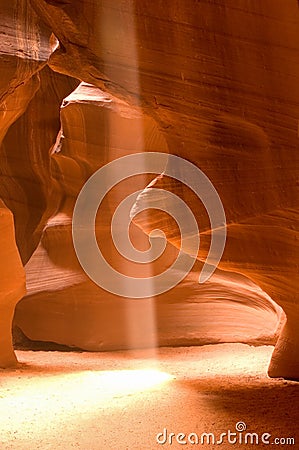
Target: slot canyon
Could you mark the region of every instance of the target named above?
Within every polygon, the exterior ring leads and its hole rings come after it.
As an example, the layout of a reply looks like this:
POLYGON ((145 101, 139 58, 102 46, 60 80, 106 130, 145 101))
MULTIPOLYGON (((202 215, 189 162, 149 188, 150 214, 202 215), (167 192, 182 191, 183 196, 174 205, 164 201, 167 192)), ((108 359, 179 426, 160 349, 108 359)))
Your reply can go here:
POLYGON ((296 448, 299 414, 299 209, 299 5, 297 0, 29 0, 0 1, 0 243, 1 296, 0 301, 0 448, 26 450, 45 449, 124 450, 166 448, 251 448, 275 444, 277 448, 296 448))

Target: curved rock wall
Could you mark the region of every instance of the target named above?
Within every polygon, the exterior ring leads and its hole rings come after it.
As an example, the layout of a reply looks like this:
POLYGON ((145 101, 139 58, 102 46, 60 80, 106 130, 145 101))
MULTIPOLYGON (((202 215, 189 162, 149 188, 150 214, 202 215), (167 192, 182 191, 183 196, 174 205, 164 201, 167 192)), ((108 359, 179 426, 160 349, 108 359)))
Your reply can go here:
MULTIPOLYGON (((4 35, 0 64, 4 69, 1 133, 4 140, 1 150, 1 196, 14 214, 18 247, 26 265, 28 296, 18 305, 15 322, 31 339, 48 340, 91 349, 102 349, 170 343, 201 343, 202 339, 219 340, 266 341, 273 338, 281 312, 263 292, 236 273, 245 274, 266 292, 285 310, 287 321, 277 345, 269 370, 270 376, 299 377, 297 320, 298 316, 298 160, 299 74, 299 12, 297 2, 270 1, 220 0, 210 2, 190 0, 144 1, 76 1, 16 0, 4 7, 2 15, 4 35), (194 163, 209 177, 221 196, 228 220, 228 239, 221 268, 227 272, 218 272, 207 286, 197 287, 193 272, 172 292, 154 300, 141 303, 112 298, 87 279, 80 268, 73 250, 70 231, 72 210, 76 196, 89 175, 107 162, 127 153, 152 150, 176 154, 194 163), (216 317, 225 317, 225 324, 217 318, 208 333, 198 326, 196 305, 211 302, 216 317), (62 100, 76 85, 75 78, 97 87, 83 85, 66 100, 61 111, 62 129, 59 133, 58 107, 62 100), (246 323, 245 332, 232 331, 232 316, 237 306, 239 323, 246 323), (185 321, 179 319, 192 298, 193 311, 185 321), (248 320, 247 311, 258 317, 258 325, 248 320), (179 322, 182 332, 173 333, 179 322), (172 302, 171 298, 181 298, 181 302, 172 302), (154 323, 157 314, 158 332, 154 323), (124 325, 126 315, 131 319, 124 325)), ((192 196, 187 188, 161 176, 155 184, 179 194, 195 212, 202 233, 199 259, 205 258, 210 239, 209 223, 201 205, 192 196)), ((158 270, 167 264, 179 242, 177 230, 165 215, 154 213, 140 216, 137 224, 148 233, 158 225, 170 240, 163 262, 144 269, 145 273, 158 270)), ((134 272, 136 266, 123 265, 106 239, 108 224, 115 205, 133 187, 129 185, 111 194, 105 205, 106 212, 97 224, 98 240, 102 241, 106 254, 125 271, 134 272)), ((133 234, 140 247, 145 246, 145 235, 133 224, 133 234)), ((134 184, 144 189, 150 180, 144 177, 134 184)))
POLYGON ((0 296, 1 300, 0 305, 0 323, 1 327, 0 342, 0 367, 10 367, 16 364, 16 358, 13 350, 11 329, 15 306, 20 299, 26 294, 25 281, 25 273, 15 241, 13 215, 1 200, 0 202, 0 267, 1 279, 0 296))
MULTIPOLYGON (((136 300, 120 297, 104 291, 89 280, 80 267, 74 251, 71 234, 71 222, 75 200, 86 179, 99 168, 118 157, 141 151, 167 151, 165 140, 152 119, 143 115, 140 110, 133 108, 93 87, 83 83, 64 100, 61 112, 61 132, 51 155, 52 175, 64 193, 64 200, 56 214, 47 221, 39 245, 26 266, 28 295, 19 303, 16 311, 15 324, 33 341, 49 341, 94 351, 160 345, 185 345, 233 341, 238 341, 263 344, 275 342, 275 333, 280 317, 280 312, 269 298, 254 285, 234 274, 227 277, 219 272, 206 286, 199 286, 197 280, 198 267, 173 290, 154 299, 136 300)), ((141 189, 150 181, 148 176, 140 176, 122 183, 109 194, 100 208, 96 226, 98 241, 102 252, 113 267, 130 276, 148 276, 162 271, 177 256, 171 245, 157 263, 141 267, 120 257, 115 250, 110 237, 110 222, 115 208, 124 197, 137 189, 141 189)), ((147 238, 134 225, 131 231, 131 238, 138 249, 148 247, 147 238)))

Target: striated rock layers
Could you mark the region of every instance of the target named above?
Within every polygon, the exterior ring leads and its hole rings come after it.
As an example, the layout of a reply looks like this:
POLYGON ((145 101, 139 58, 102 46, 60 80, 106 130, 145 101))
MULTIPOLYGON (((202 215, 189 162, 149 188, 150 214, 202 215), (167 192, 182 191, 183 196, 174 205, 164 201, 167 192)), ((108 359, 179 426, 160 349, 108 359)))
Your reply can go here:
MULTIPOLYGON (((281 311, 258 286, 283 308, 286 319, 269 368, 269 375, 299 379, 298 290, 298 188, 299 158, 298 154, 299 80, 299 10, 296 2, 215 0, 211 2, 190 0, 142 1, 72 1, 18 0, 4 7, 3 20, 7 45, 0 51, 5 73, 2 134, 6 134, 1 150, 1 173, 3 185, 0 195, 14 214, 17 244, 26 270, 28 295, 17 306, 15 323, 29 339, 50 341, 93 350, 152 345, 168 345, 222 341, 265 342, 273 341, 281 311), (219 193, 227 216, 228 238, 220 269, 208 283, 198 286, 196 279, 210 243, 210 225, 204 207, 185 186, 161 176, 140 195, 137 205, 150 205, 157 186, 177 193, 194 211, 201 233, 201 244, 195 268, 175 289, 154 299, 138 300, 117 297, 102 290, 89 280, 78 263, 71 240, 71 219, 75 200, 85 181, 100 167, 120 156, 142 151, 162 151, 180 156, 194 163, 207 175, 219 193), (76 87, 76 79, 85 81, 62 104, 60 133, 58 104, 76 87)), ((168 215, 156 210, 140 214, 131 226, 132 241, 140 249, 148 248, 146 234, 159 227, 170 241, 161 260, 142 268, 119 257, 109 239, 109 226, 115 206, 133 190, 145 188, 153 179, 144 175, 112 190, 103 204, 104 213, 96 219, 97 238, 103 252, 116 268, 132 275, 147 276, 167 268, 180 245, 177 227, 168 215)), ((160 191, 159 204, 167 203, 160 191)))
MULTIPOLYGON (((0 115, 1 119, 0 136, 0 144, 12 123, 23 114, 31 99, 37 91, 39 84, 37 73, 46 63, 51 51, 51 47, 49 43, 49 31, 41 22, 26 1, 16 1, 8 2, 1 1, 0 24, 1 33, 0 50, 0 115)), ((1 277, 1 297, 0 308, 1 312, 0 363, 0 367, 12 366, 17 362, 13 351, 11 329, 15 306, 25 293, 25 273, 15 241, 15 230, 14 217, 6 200, 14 195, 13 193, 16 189, 7 189, 8 185, 15 187, 15 180, 9 178, 9 171, 7 162, 1 147, 0 156, 1 162, 0 205, 1 249, 0 253, 1 277)))
POLYGON ((52 72, 46 65, 56 40, 51 38, 51 31, 38 17, 27 1, 17 0, 7 3, 1 2, 0 24, 1 30, 0 55, 1 80, 0 85, 0 113, 1 117, 0 138, 0 181, 1 215, 1 333, 0 366, 8 366, 16 362, 12 346, 11 326, 16 303, 25 295, 25 272, 22 264, 27 262, 39 241, 44 222, 43 216, 47 217, 58 208, 57 199, 61 196, 52 184, 49 160, 49 150, 59 130, 59 109, 62 99, 79 83, 71 78, 52 72))
MULTIPOLYGON (((184 345, 234 341, 248 342, 254 344, 271 343, 275 342, 275 333, 280 317, 280 312, 270 298, 246 279, 234 274, 227 276, 219 271, 208 284, 199 285, 197 281, 200 264, 196 265, 192 273, 174 289, 153 299, 132 299, 111 294, 96 286, 82 271, 74 251, 71 234, 71 222, 75 200, 85 180, 100 167, 118 157, 141 151, 167 151, 165 141, 154 120, 119 100, 83 83, 69 96, 64 100, 61 112, 61 131, 51 154, 52 176, 65 195, 59 209, 46 223, 39 245, 26 266, 28 295, 17 305, 15 324, 33 341, 49 341, 94 351, 161 345, 184 345)), ((122 182, 109 193, 100 207, 96 227, 99 246, 110 264, 122 273, 130 276, 149 277, 162 271, 171 264, 175 256, 175 249, 169 244, 164 254, 156 263, 143 265, 132 263, 118 255, 111 240, 110 233, 111 218, 116 206, 128 195, 138 189, 143 189, 149 182, 149 176, 139 176, 122 182)), ((132 224, 130 236, 135 246, 141 250, 148 247, 148 238, 132 224)))

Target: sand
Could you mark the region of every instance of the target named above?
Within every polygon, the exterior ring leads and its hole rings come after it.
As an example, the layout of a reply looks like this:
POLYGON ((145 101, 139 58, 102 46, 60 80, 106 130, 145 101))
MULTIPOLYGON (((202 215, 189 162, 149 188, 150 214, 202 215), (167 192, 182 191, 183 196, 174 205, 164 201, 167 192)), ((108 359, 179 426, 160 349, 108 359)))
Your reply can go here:
MULTIPOLYGON (((271 437, 263 436, 276 448, 299 448, 298 431, 299 415, 299 384, 295 382, 268 378, 266 373, 273 346, 251 347, 244 344, 220 344, 197 347, 162 348, 155 351, 147 350, 100 353, 21 351, 16 352, 21 365, 15 370, 2 370, 0 380, 0 448, 24 450, 46 449, 119 450, 148 450, 162 448, 174 449, 185 448, 219 449, 270 448, 268 444, 249 445, 244 442, 246 431, 236 434, 241 443, 230 444, 227 440, 221 444, 192 444, 196 438, 194 432, 200 439, 203 432, 214 433, 216 441, 222 432, 236 432, 236 423, 243 422, 249 433, 257 433, 260 442, 263 433, 270 433, 271 437), (291 438, 298 440, 294 445, 274 445, 274 438, 291 438), (162 433, 159 437, 161 444, 157 442, 157 433, 162 433), (176 436, 182 432, 185 436, 176 436), (170 432, 176 435, 169 437, 170 432)), ((234 441, 234 434, 229 438, 234 441)))

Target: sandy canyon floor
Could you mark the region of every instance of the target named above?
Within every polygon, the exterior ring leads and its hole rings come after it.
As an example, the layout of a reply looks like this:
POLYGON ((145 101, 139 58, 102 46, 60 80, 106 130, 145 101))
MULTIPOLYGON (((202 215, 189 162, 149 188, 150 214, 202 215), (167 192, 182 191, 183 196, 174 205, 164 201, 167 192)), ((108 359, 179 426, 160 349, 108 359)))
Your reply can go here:
POLYGON ((162 348, 155 351, 148 350, 102 353, 17 351, 20 366, 15 370, 1 371, 0 384, 0 448, 26 450, 44 449, 65 450, 76 448, 84 450, 149 450, 161 448, 177 449, 184 448, 220 449, 267 448, 299 448, 298 424, 299 420, 299 384, 295 382, 268 378, 266 372, 273 346, 253 347, 242 344, 221 344, 199 347, 162 348), (215 439, 214 444, 205 437, 201 445, 202 433, 212 433, 215 439), (220 434, 232 432, 229 443, 227 433, 221 444, 220 434), (249 436, 245 444, 245 433, 257 433, 258 438, 249 436), (290 443, 287 438, 294 438, 295 444, 290 443), (263 434, 265 443, 261 441, 263 434))

